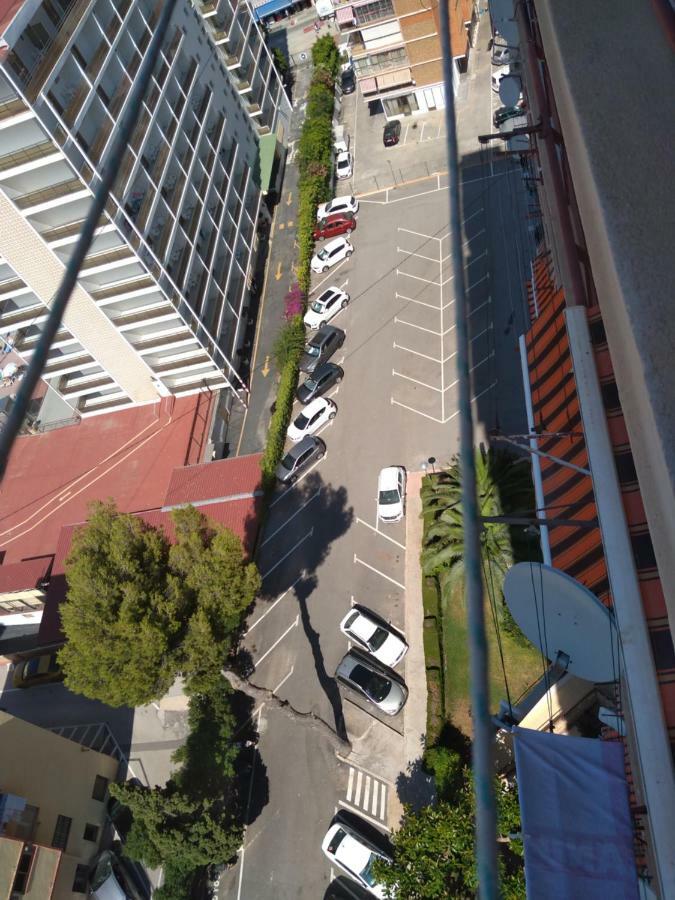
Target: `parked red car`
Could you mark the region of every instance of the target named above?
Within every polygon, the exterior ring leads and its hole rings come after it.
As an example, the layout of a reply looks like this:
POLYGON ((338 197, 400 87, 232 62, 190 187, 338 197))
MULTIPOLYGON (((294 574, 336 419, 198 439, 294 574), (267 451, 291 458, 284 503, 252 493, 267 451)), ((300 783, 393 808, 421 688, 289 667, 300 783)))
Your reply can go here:
POLYGON ((343 213, 337 213, 330 216, 318 223, 313 233, 314 240, 332 238, 346 233, 349 234, 356 228, 356 219, 351 215, 343 213))

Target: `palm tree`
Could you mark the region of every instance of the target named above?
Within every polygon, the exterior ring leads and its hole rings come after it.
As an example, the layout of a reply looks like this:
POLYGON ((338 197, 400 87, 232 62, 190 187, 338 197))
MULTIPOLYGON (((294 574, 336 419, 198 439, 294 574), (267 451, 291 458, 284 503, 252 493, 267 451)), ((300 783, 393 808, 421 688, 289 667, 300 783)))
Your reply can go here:
MULTIPOLYGON (((461 499, 461 475, 459 461, 455 456, 448 470, 425 480, 421 493, 424 514, 434 520, 426 532, 421 559, 424 574, 438 576, 444 595, 451 596, 455 587, 463 580, 464 572, 463 521, 461 499)), ((476 454, 476 483, 479 517, 503 516, 505 508, 511 510, 526 505, 532 490, 528 460, 505 451, 480 448, 476 454)), ((481 534, 483 569, 491 573, 496 588, 500 589, 504 576, 513 563, 511 535, 507 523, 483 523, 481 534)))

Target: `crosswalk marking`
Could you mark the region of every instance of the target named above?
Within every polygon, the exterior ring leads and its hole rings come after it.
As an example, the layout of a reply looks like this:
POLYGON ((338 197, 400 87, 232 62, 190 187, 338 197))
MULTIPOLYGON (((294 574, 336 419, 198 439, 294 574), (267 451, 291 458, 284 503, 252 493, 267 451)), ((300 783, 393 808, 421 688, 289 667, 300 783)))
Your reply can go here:
POLYGON ((350 766, 348 776, 346 792, 346 802, 385 823, 387 808, 387 784, 357 768, 350 766))
POLYGON ((360 800, 362 787, 363 777, 363 773, 360 769, 358 772, 357 779, 356 794, 355 792, 354 802, 357 806, 360 805, 360 800))

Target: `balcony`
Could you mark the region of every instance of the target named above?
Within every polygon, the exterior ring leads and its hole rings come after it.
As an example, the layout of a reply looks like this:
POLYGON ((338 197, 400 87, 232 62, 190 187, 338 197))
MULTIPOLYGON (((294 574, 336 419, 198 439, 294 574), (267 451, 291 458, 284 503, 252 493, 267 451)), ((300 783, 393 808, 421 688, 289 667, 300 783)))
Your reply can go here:
POLYGON ((62 156, 51 141, 48 140, 37 143, 25 148, 0 156, 0 172, 5 172, 16 167, 42 159, 52 155, 62 156))
MULTIPOLYGON (((71 237, 78 236, 85 220, 81 219, 74 222, 62 225, 56 226, 41 233, 41 237, 48 243, 51 243, 71 237)), ((102 216, 98 221, 97 229, 109 224, 109 221, 106 216, 102 216)))
POLYGON ((106 266, 111 263, 127 259, 130 263, 133 259, 133 255, 131 250, 125 245, 97 253, 92 254, 86 257, 82 264, 82 270, 84 271, 106 266))
MULTIPOLYGON (((110 49, 110 46, 106 40, 102 40, 99 45, 94 55, 85 70, 87 78, 92 82, 96 79, 102 64, 110 49)), ((114 16, 113 23, 109 27, 109 31, 113 29, 113 24, 115 24, 114 33, 108 37, 113 40, 119 26, 118 20, 114 16)))
POLYGON ((14 201, 19 209, 25 210, 65 198, 72 194, 83 192, 84 187, 79 178, 67 180, 45 188, 25 194, 14 201))
POLYGON ((65 397, 85 396, 99 391, 103 388, 109 388, 114 386, 111 377, 105 373, 101 374, 89 376, 67 375, 63 376, 58 387, 59 392, 65 397))
POLYGON ((67 15, 61 23, 51 43, 44 49, 40 62, 32 73, 26 87, 26 95, 31 102, 35 101, 39 92, 51 74, 56 64, 63 55, 68 44, 92 0, 74 0, 67 15))
POLYGON ((45 379, 61 376, 69 371, 75 372, 87 365, 98 365, 91 357, 88 353, 82 352, 66 356, 57 356, 49 359, 41 376, 45 379))
POLYGON ((21 99, 15 98, 0 103, 0 120, 11 118, 14 116, 27 111, 28 108, 21 99))
POLYGON ((165 303, 160 306, 143 308, 116 314, 112 320, 116 327, 122 329, 126 329, 152 321, 158 321, 174 319, 177 314, 171 305, 165 303))
POLYGON ((164 375, 177 374, 190 368, 198 366, 202 366, 209 363, 210 361, 206 351, 198 350, 200 351, 191 351, 181 354, 177 354, 177 358, 169 362, 158 364, 150 364, 154 373, 158 375, 164 375))
POLYGON ((131 293, 155 286, 155 280, 147 276, 143 276, 132 281, 128 281, 109 286, 102 288, 88 291, 96 302, 131 293))
POLYGON ((213 15, 216 11, 217 7, 217 3, 212 0, 202 0, 196 4, 199 10, 203 16, 209 16, 213 15))
POLYGON ((113 123, 109 117, 105 117, 104 121, 99 127, 96 139, 91 147, 90 154, 90 158, 94 161, 100 161, 103 152, 113 127, 113 123))

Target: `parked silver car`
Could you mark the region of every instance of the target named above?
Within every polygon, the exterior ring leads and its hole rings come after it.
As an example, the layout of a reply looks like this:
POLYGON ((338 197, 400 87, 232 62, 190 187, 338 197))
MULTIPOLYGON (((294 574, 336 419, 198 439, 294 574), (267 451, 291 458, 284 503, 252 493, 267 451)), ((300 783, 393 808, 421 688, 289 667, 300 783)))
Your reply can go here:
POLYGON ((370 702, 387 715, 393 716, 399 713, 403 707, 408 697, 408 689, 385 667, 378 665, 374 660, 355 650, 351 650, 343 657, 336 670, 336 679, 362 695, 370 702))

